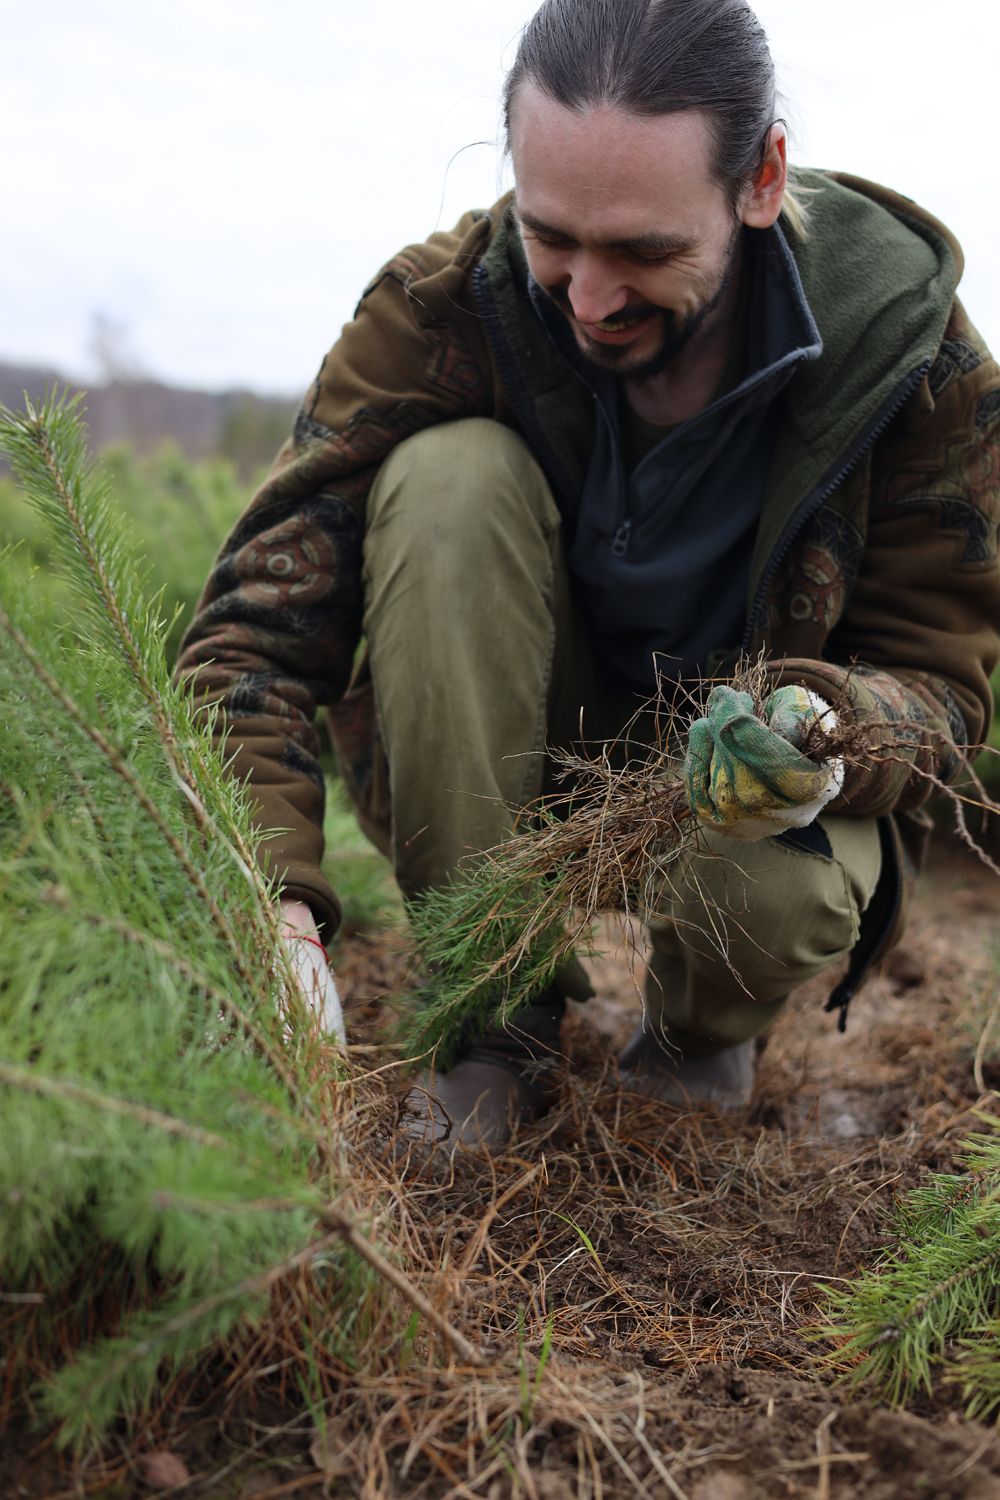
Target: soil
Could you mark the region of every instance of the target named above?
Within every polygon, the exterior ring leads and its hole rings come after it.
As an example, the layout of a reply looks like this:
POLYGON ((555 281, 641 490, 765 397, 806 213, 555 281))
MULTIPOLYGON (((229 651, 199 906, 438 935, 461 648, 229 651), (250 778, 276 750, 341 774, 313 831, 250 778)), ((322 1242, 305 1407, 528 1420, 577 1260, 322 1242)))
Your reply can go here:
MULTIPOLYGON (((281 1495, 574 1500, 629 1495, 695 1500, 768 1500, 772 1497, 1000 1500, 1000 1439, 994 1426, 964 1420, 958 1392, 945 1385, 899 1412, 842 1383, 850 1367, 809 1330, 821 1315, 823 1287, 871 1266, 887 1238, 887 1210, 897 1195, 935 1171, 950 1170, 984 1100, 972 1073, 977 1043, 996 999, 996 877, 953 844, 943 843, 924 879, 904 943, 853 1004, 846 1036, 822 1010, 829 978, 801 989, 773 1029, 760 1056, 750 1115, 672 1109, 621 1091, 613 1059, 639 1014, 635 956, 611 921, 591 969, 597 996, 573 1009, 565 1034, 568 1068, 556 1108, 499 1156, 463 1152, 449 1167, 412 1161, 401 1184, 382 1128, 371 1126, 367 1168, 388 1183, 402 1238, 429 1294, 493 1363, 484 1373, 462 1365, 444 1346, 418 1334, 409 1353, 339 1374, 328 1390, 323 1419, 265 1372, 249 1389, 227 1371, 205 1372, 143 1430, 78 1469, 28 1428, 9 1429, 0 1470, 0 1496, 9 1497, 195 1495, 241 1500, 281 1495)), ((406 947, 398 933, 349 939, 336 961, 353 1035, 376 1048, 405 979, 406 947)), ((987 1090, 1000 1082, 1000 1052, 986 1047, 980 1077, 987 1090)))

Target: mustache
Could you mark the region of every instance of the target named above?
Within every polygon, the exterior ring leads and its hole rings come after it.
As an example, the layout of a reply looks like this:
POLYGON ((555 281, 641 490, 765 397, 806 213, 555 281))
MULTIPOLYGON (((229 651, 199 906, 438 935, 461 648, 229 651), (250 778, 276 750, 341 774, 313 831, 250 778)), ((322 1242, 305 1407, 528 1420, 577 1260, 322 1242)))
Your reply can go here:
MULTIPOLYGON (((628 320, 635 321, 652 316, 664 316, 664 310, 650 303, 637 303, 628 303, 606 316, 606 320, 628 320)), ((567 316, 576 319, 568 293, 562 288, 549 289, 543 288, 546 296, 567 316)))

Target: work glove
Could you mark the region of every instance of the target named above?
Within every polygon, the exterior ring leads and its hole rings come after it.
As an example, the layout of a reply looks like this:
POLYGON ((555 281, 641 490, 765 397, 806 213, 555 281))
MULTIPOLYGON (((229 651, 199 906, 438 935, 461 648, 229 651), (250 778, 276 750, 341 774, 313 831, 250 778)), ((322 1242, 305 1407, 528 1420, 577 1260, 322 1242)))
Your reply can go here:
POLYGON ((307 1006, 318 1022, 323 1034, 340 1043, 345 1043, 346 1035, 342 1006, 328 958, 311 913, 305 903, 282 900, 281 904, 282 922, 282 938, 293 974, 307 1006))
POLYGON ((706 714, 691 725, 683 772, 691 810, 702 824, 745 842, 773 836, 787 829, 808 826, 843 787, 844 763, 839 756, 820 763, 805 756, 799 747, 818 718, 829 732, 836 728, 837 716, 824 700, 804 687, 780 687, 767 699, 758 718, 750 696, 726 686, 714 687, 707 701, 706 714))

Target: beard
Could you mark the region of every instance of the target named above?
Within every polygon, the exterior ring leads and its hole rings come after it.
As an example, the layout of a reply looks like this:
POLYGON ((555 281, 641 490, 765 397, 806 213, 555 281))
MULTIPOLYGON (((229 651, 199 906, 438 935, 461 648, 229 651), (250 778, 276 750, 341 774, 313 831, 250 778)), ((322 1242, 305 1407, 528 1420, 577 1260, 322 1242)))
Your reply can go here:
MULTIPOLYGON (((722 270, 716 283, 700 305, 691 313, 680 319, 673 310, 650 303, 628 304, 614 314, 616 319, 637 321, 655 316, 659 323, 659 337, 654 350, 643 359, 637 360, 628 346, 605 345, 589 337, 579 329, 574 330, 577 347, 584 364, 596 373, 613 373, 638 382, 649 380, 662 373, 690 343, 721 303, 733 284, 741 264, 741 225, 736 223, 727 246, 722 270)), ((570 322, 574 322, 570 298, 562 288, 552 291, 542 288, 549 298, 570 322)))

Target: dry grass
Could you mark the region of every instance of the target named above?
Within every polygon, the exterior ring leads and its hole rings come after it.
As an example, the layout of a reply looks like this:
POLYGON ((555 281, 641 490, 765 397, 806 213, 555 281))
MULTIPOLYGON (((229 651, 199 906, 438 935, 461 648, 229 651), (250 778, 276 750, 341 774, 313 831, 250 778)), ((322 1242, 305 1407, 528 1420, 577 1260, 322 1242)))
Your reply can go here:
MULTIPOLYGON (((945 1163, 968 1126, 972 1095, 955 1088, 955 1047, 923 1052, 924 1072, 888 1134, 840 1144, 809 1127, 809 1090, 790 1053, 763 1054, 764 1085, 750 1120, 679 1111, 621 1091, 605 1045, 587 1023, 585 1008, 571 1023, 567 1047, 573 1058, 556 1111, 501 1152, 401 1161, 389 1147, 397 1092, 392 1065, 329 1090, 330 1127, 348 1142, 354 1187, 343 1207, 395 1254, 419 1287, 482 1352, 487 1365, 475 1369, 350 1256, 299 1269, 272 1292, 270 1318, 200 1375, 166 1387, 143 1432, 123 1439, 122 1454, 84 1471, 90 1485, 126 1474, 137 1447, 185 1446, 195 1409, 209 1398, 213 1424, 235 1436, 233 1451, 213 1447, 177 1494, 233 1496, 254 1466, 267 1460, 259 1496, 332 1493, 378 1500, 524 1496, 528 1500, 677 1495, 713 1500, 726 1475, 756 1475, 733 1495, 813 1495, 824 1472, 835 1496, 858 1467, 836 1442, 820 1469, 815 1433, 837 1404, 826 1377, 815 1373, 807 1334, 822 1280, 854 1273, 878 1244, 887 1198, 917 1179, 926 1163, 945 1163), (353 1323, 343 1313, 346 1278, 353 1323), (777 1400, 785 1422, 767 1418, 777 1400)), ((888 1044, 899 1028, 887 1023, 881 1089, 916 1057, 894 1058, 888 1044)))
MULTIPOLYGON (((357 1006, 370 988, 367 1018, 354 1012, 355 1067, 326 1089, 322 1128, 352 1186, 333 1210, 366 1230, 483 1361, 462 1360, 455 1344, 340 1239, 322 1256, 289 1272, 271 1289, 269 1315, 205 1367, 165 1386, 143 1425, 75 1472, 49 1458, 69 1494, 97 1493, 111 1482, 131 1496, 136 1452, 166 1446, 188 1450, 191 1478, 167 1493, 209 1496, 356 1495, 368 1500, 435 1500, 447 1496, 573 1500, 672 1495, 687 1500, 763 1500, 764 1495, 895 1495, 898 1491, 855 1488, 873 1413, 837 1403, 829 1373, 818 1373, 808 1335, 826 1281, 855 1274, 881 1244, 886 1204, 928 1170, 949 1167, 977 1101, 964 1040, 945 979, 917 1016, 902 1007, 875 1030, 862 1081, 834 1074, 833 1084, 871 1090, 869 1129, 856 1140, 837 1140, 823 1121, 829 1069, 810 1078, 800 1052, 770 1045, 750 1119, 676 1110, 622 1091, 608 1043, 579 1015, 565 1040, 570 1055, 557 1108, 503 1151, 405 1160, 394 1149, 399 1067, 385 1000, 408 983, 409 955, 360 940, 339 976, 357 1006), (854 1445, 830 1437, 834 1419, 860 1431, 854 1445), (264 1463, 260 1487, 242 1491, 243 1478, 264 1463), (899 1094, 905 1099, 890 1118, 876 1109, 899 1094), (199 1409, 210 1432, 195 1443, 199 1409)), ((665 836, 679 849, 693 836, 673 782, 663 783, 661 762, 617 769, 605 760, 571 763, 578 812, 510 841, 502 857, 555 863, 567 851, 573 890, 560 893, 588 922, 600 907, 634 903, 665 836)), ((984 1473, 978 1428, 941 1459, 941 1492, 973 1496, 977 1490, 944 1485, 953 1468, 973 1482, 984 1473)), ((71 1356, 77 1312, 70 1288, 61 1322, 63 1356, 71 1356)), ((6 1322, 31 1316, 31 1308, 0 1304, 0 1347, 6 1322)), ((318 1043, 313 1052, 318 1078, 338 1074, 318 1043)), ((34 1374, 52 1365, 52 1348, 39 1350, 34 1374)), ((108 1267, 108 1288, 120 1288, 119 1267, 108 1267)), ((90 1314, 114 1323, 111 1304, 90 1314)), ((826 753, 852 753, 845 740, 826 753)))

